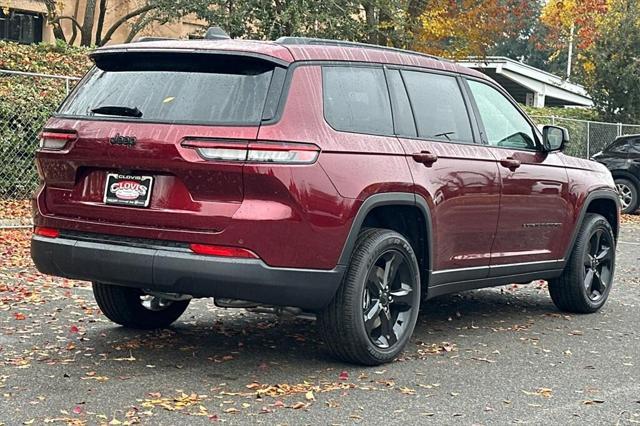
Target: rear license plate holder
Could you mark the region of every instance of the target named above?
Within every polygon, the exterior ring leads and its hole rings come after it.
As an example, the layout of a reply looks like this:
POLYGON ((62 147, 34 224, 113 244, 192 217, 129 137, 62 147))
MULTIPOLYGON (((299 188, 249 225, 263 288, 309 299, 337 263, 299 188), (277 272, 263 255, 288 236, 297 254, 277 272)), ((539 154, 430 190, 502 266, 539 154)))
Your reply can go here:
POLYGON ((150 176, 113 173, 107 173, 104 195, 104 203, 110 205, 117 205, 135 207, 148 207, 149 205, 154 178, 150 176))

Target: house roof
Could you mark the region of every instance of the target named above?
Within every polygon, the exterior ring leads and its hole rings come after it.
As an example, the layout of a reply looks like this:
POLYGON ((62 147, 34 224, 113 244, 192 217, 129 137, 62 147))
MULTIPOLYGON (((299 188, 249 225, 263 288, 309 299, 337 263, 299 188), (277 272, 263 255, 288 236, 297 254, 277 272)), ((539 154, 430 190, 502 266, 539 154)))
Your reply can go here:
POLYGON ((482 58, 472 57, 458 62, 461 66, 481 71, 498 82, 518 100, 524 103, 524 98, 528 92, 535 92, 546 96, 548 105, 572 105, 589 107, 593 106, 593 101, 583 86, 576 84, 550 73, 520 62, 504 57, 490 57, 482 58))

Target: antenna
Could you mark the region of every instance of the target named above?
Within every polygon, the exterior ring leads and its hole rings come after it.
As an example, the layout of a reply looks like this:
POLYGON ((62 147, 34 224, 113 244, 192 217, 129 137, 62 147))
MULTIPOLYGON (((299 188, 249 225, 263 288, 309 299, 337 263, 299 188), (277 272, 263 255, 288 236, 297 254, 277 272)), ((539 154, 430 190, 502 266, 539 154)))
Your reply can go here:
POLYGON ((210 27, 207 31, 204 37, 204 39, 209 40, 219 40, 230 39, 230 37, 221 27, 217 26, 213 27, 210 27))

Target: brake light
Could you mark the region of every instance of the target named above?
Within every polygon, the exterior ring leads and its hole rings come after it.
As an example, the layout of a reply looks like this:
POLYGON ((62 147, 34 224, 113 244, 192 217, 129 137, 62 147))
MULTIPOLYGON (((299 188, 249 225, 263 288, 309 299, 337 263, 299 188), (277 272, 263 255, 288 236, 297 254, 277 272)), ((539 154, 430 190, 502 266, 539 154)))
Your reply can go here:
POLYGON ((56 151, 64 149, 69 141, 73 141, 77 139, 77 133, 74 131, 54 132, 52 131, 43 131, 40 136, 40 141, 39 145, 40 149, 56 151))
POLYGON ((60 234, 58 230, 53 228, 39 227, 35 227, 34 230, 34 234, 39 236, 51 238, 57 238, 60 234))
POLYGON ((190 248, 194 253, 204 255, 224 257, 241 258, 252 258, 257 259, 259 258, 256 254, 249 250, 244 248, 221 246, 200 244, 191 244, 190 248))
POLYGON ((319 154, 320 150, 316 145, 301 143, 269 142, 260 142, 242 143, 235 141, 186 140, 182 144, 183 147, 196 149, 198 153, 203 159, 213 161, 226 161, 283 164, 310 164, 316 161, 319 154))

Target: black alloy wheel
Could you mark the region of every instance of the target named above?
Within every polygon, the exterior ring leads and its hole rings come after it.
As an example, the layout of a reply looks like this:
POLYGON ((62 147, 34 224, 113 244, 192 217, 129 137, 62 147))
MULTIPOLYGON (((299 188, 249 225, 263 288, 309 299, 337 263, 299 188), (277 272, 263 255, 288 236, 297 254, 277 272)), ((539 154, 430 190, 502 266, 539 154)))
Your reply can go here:
POLYGON ((611 234, 598 227, 591 235, 589 239, 588 248, 585 252, 584 257, 585 274, 584 285, 589 299, 594 302, 598 302, 607 292, 612 280, 612 266, 614 247, 611 234))
POLYGON ((415 284, 408 261, 401 251, 393 249, 382 254, 375 262, 369 272, 363 294, 363 315, 366 331, 373 344, 380 348, 386 349, 394 345, 406 333, 413 310, 418 308, 415 304, 413 295, 415 284))

